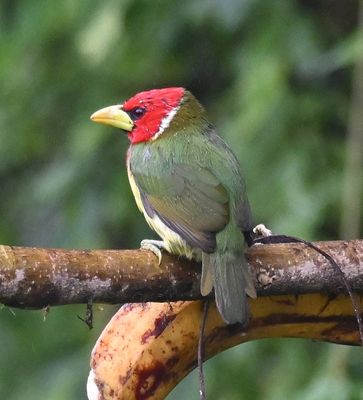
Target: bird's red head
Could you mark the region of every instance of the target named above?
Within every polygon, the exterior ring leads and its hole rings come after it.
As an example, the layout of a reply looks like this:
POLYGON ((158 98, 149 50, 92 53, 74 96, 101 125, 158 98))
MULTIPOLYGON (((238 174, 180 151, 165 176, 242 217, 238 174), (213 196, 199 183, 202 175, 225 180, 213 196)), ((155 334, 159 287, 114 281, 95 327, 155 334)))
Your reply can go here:
POLYGON ((141 92, 132 97, 121 105, 107 107, 94 113, 91 117, 93 121, 115 126, 127 131, 129 138, 132 144, 153 140, 160 136, 169 125, 179 108, 186 91, 183 87, 172 87, 170 88, 157 89, 141 92))
POLYGON ((161 134, 164 129, 168 127, 170 122, 178 110, 186 89, 179 87, 156 89, 148 91, 140 92, 128 100, 123 104, 122 109, 130 116, 134 123, 134 128, 129 132, 129 137, 132 143, 143 142, 155 138, 161 134))

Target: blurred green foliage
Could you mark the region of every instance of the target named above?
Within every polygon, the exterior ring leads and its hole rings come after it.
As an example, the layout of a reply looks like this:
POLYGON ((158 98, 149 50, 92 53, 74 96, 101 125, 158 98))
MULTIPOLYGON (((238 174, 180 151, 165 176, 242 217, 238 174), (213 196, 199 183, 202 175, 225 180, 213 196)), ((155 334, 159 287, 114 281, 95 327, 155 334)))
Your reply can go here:
MULTIPOLYGON (((353 65, 362 46, 356 35, 358 5, 356 1, 261 1, 256 0, 162 1, 133 0, 81 1, 27 1, 3 0, 0 6, 0 243, 25 246, 83 248, 120 248, 137 247, 141 239, 152 235, 136 208, 127 180, 124 162, 127 141, 119 132, 91 123, 88 115, 101 107, 122 101, 138 91, 157 87, 182 85, 190 89, 208 109, 221 134, 231 145, 243 165, 256 222, 264 222, 275 231, 311 239, 338 239, 346 140, 353 65)), ((207 389, 211 399, 362 399, 363 385, 362 352, 345 347, 297 340, 266 340, 239 346, 209 361, 206 366, 207 389)), ((95 314, 95 328, 91 333, 75 316, 86 312, 83 306, 52 308, 44 323, 41 311, 0 310, 0 398, 9 400, 32 399, 84 399, 89 356, 94 342, 115 308, 109 306, 95 314)), ((175 399, 198 399, 197 374, 191 374, 169 397, 175 399)))

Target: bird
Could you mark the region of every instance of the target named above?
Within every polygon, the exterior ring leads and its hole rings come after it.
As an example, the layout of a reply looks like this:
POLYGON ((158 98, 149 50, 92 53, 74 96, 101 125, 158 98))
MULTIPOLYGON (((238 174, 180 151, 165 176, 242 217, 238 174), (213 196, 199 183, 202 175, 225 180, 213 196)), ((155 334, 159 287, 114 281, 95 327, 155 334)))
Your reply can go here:
POLYGON ((136 203, 151 228, 160 236, 162 240, 143 240, 140 246, 154 252, 161 259, 162 249, 176 255, 201 261, 202 271, 200 288, 202 296, 208 296, 213 289, 217 308, 226 324, 246 324, 249 319, 247 296, 256 298, 256 290, 245 256, 246 242, 252 226, 251 212, 239 163, 233 152, 217 133, 216 129, 209 119, 205 109, 191 92, 182 87, 168 87, 140 92, 122 103, 102 108, 91 115, 91 121, 116 127, 127 133, 130 143, 126 159, 128 178, 136 203))

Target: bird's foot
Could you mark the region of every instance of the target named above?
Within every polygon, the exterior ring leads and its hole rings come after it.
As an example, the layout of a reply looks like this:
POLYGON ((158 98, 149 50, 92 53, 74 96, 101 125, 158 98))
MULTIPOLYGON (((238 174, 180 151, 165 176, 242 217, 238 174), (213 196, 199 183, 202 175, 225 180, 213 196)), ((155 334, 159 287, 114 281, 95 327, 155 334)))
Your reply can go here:
POLYGON ((160 266, 162 259, 162 254, 161 250, 165 250, 166 249, 165 245, 163 241, 155 240, 145 239, 141 241, 140 247, 143 249, 149 250, 155 254, 158 258, 159 264, 160 266))
POLYGON ((256 235, 264 237, 267 237, 272 235, 272 231, 267 228, 264 224, 257 224, 253 229, 253 231, 256 235))

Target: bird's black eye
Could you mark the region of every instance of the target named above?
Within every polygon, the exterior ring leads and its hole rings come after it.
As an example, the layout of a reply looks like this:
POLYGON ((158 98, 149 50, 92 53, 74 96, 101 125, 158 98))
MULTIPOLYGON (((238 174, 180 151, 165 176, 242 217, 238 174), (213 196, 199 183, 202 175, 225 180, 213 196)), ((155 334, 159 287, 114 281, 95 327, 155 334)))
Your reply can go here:
POLYGON ((134 121, 141 118, 145 113, 146 111, 147 110, 143 107, 136 107, 129 111, 129 114, 132 120, 134 121))

